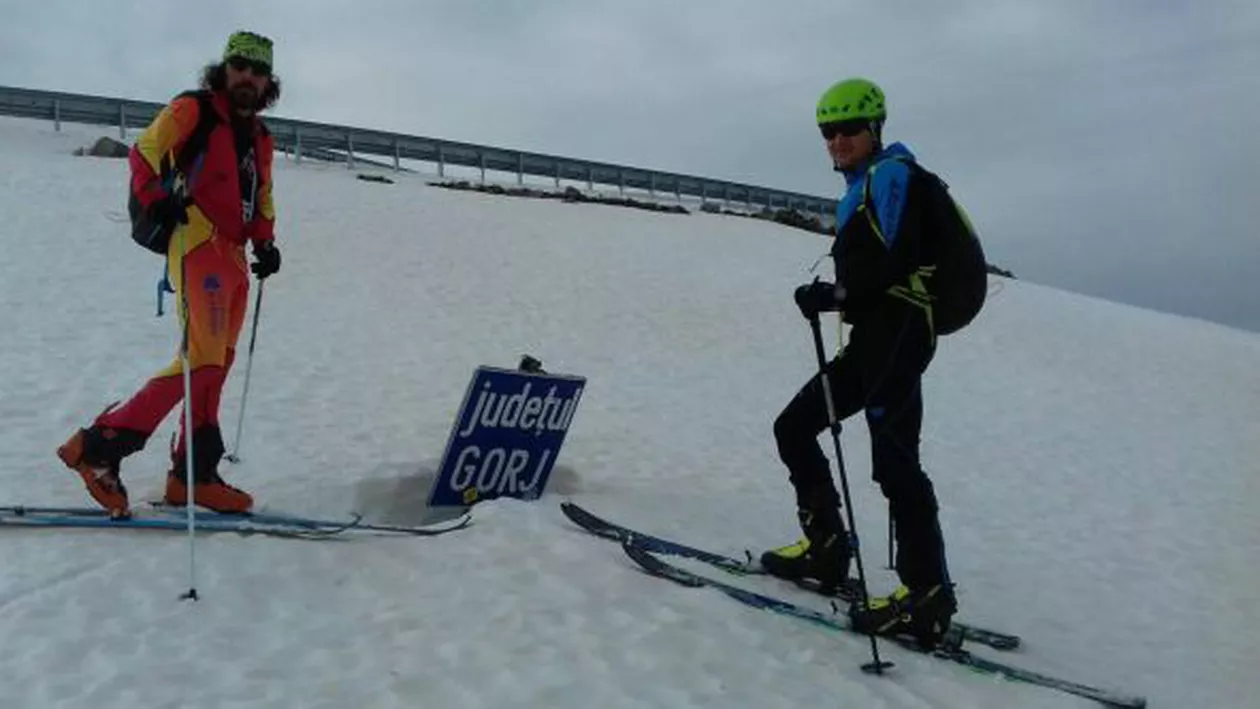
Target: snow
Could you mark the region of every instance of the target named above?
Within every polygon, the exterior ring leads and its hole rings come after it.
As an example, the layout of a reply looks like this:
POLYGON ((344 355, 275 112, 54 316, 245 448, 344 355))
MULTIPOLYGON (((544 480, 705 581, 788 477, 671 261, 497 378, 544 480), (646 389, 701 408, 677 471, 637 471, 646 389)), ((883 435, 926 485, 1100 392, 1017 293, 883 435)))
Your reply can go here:
MULTIPOLYGON (((416 522, 471 373, 480 364, 512 367, 528 351, 553 370, 589 378, 547 495, 535 502, 491 501, 476 506, 474 527, 439 539, 369 538, 321 542, 215 535, 197 537, 198 603, 177 600, 188 585, 188 539, 179 533, 0 529, 0 686, 14 707, 801 707, 1086 707, 1090 701, 986 677, 882 645, 898 668, 886 678, 862 674, 868 643, 644 576, 610 544, 576 530, 557 509, 566 496, 613 520, 736 554, 794 540, 792 497, 769 430, 775 415, 814 368, 809 332, 790 296, 827 245, 819 235, 747 219, 497 197, 428 187, 420 175, 397 175, 394 186, 362 182, 342 166, 279 160, 275 171, 283 270, 266 284, 240 462, 223 472, 272 510, 416 522)), ((1023 635, 1025 647, 1000 658, 1072 679, 1148 696, 1151 707, 1244 706, 1260 691, 1260 593, 1257 589, 1260 477, 1260 335, 996 278, 985 313, 971 329, 943 340, 925 383, 924 459, 936 486, 963 619, 1023 635)), ((0 118, 0 383, 1 500, 8 504, 85 504, 87 496, 52 451, 108 403, 129 395, 176 352, 175 319, 153 317, 159 260, 131 244, 124 225, 126 162, 69 155, 109 130, 0 118)), ((841 437, 869 574, 877 592, 893 585, 884 561, 886 508, 870 478, 865 426, 855 419, 841 437)), ((160 495, 174 414, 123 471, 135 499, 160 495)), ((239 367, 225 392, 222 420, 231 445, 244 377, 239 367)), ((825 609, 825 603, 768 581, 748 584, 825 609)))

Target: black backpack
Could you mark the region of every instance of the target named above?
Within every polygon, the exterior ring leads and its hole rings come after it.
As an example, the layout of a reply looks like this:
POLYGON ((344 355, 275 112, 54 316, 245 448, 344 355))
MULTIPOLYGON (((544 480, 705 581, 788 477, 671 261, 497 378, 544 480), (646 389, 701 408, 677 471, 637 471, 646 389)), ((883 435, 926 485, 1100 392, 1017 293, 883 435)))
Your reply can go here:
POLYGON ((928 172, 929 182, 935 188, 930 190, 932 213, 936 215, 935 223, 939 229, 927 243, 928 256, 936 267, 930 278, 929 290, 934 296, 933 314, 936 333, 951 334, 970 324, 982 309, 988 290, 988 265, 980 239, 971 220, 964 209, 951 195, 947 184, 936 175, 928 172))
MULTIPOLYGON (((212 102, 212 94, 208 91, 185 91, 176 98, 195 97, 198 102, 198 121, 193 131, 180 148, 173 165, 169 155, 163 156, 159 171, 163 185, 174 194, 184 192, 189 170, 206 149, 209 136, 219 120, 212 102)), ((132 227, 132 238, 139 245, 156 254, 165 255, 176 224, 173 220, 159 218, 148 209, 144 208, 129 188, 128 208, 132 227)))
MULTIPOLYGON (((892 157, 905 163, 918 178, 917 184, 922 190, 926 232, 922 241, 922 263, 927 264, 917 271, 924 280, 929 294, 935 334, 946 335, 956 332, 972 322, 982 308, 987 294, 987 261, 977 233, 969 217, 949 192, 948 185, 938 176, 914 161, 892 157)), ((875 214, 868 181, 865 187, 866 208, 875 214)))

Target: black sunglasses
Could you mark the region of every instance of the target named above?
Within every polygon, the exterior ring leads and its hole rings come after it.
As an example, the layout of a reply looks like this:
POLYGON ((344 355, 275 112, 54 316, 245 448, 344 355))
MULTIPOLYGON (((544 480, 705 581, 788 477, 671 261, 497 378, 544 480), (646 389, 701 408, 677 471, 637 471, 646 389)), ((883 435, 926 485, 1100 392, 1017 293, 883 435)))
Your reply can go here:
POLYGON ((818 125, 824 139, 830 140, 837 135, 841 135, 847 137, 853 137, 859 135, 870 128, 870 122, 864 119, 851 119, 826 123, 818 125))
POLYGON ((257 76, 268 77, 271 73, 271 67, 267 64, 263 62, 242 57, 233 57, 228 60, 228 64, 234 69, 238 71, 243 71, 248 70, 257 76))

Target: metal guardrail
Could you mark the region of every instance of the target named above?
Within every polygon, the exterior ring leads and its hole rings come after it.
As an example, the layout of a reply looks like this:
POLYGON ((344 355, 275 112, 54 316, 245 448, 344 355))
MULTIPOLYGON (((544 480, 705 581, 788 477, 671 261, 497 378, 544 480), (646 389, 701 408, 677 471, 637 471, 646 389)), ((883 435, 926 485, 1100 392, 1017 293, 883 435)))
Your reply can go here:
MULTIPOLYGON (((836 201, 811 195, 701 177, 418 136, 270 116, 265 120, 279 148, 291 150, 300 161, 303 151, 327 154, 334 150, 352 166, 356 153, 390 157, 398 170, 403 159, 436 163, 438 175, 445 178, 446 166, 453 165, 480 169, 483 183, 487 169, 514 174, 521 185, 527 176, 553 179, 558 188, 562 180, 585 182, 592 190, 596 184, 614 186, 623 191, 628 188, 646 190, 654 196, 697 197, 703 201, 720 200, 730 204, 743 204, 750 208, 794 209, 826 218, 835 211, 836 201)), ((144 129, 165 104, 117 98, 0 86, 0 115, 54 120, 59 131, 61 122, 118 126, 120 139, 126 141, 128 129, 144 129)))

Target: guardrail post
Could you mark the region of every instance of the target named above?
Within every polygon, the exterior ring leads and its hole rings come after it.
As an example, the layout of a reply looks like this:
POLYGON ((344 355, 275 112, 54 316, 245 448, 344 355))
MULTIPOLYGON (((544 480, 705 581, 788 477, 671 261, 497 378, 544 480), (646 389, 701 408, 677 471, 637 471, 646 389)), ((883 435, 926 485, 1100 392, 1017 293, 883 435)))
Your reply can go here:
POLYGON ((55 129, 58 133, 61 131, 60 103, 59 99, 54 99, 53 106, 55 129))

